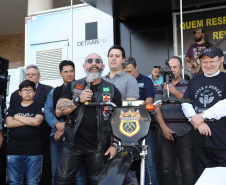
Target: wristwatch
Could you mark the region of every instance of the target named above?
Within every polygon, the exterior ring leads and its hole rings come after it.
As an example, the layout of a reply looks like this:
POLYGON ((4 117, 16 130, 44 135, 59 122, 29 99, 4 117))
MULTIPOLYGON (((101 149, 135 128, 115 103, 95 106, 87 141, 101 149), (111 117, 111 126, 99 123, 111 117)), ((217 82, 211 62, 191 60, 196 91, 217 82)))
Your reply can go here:
POLYGON ((73 102, 77 107, 81 105, 80 98, 81 97, 77 96, 73 99, 73 102))
POLYGON ((113 141, 112 145, 110 145, 117 149, 118 147, 119 142, 117 141, 113 141))
POLYGON ((207 116, 205 112, 204 113, 203 111, 202 116, 204 120, 207 119, 207 116))

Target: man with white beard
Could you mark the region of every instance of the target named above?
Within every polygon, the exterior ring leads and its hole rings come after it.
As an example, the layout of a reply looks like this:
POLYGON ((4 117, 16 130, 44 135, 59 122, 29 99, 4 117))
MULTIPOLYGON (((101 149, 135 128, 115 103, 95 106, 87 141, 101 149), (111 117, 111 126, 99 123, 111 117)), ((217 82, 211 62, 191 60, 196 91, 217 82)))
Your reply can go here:
POLYGON ((101 57, 97 53, 92 53, 86 57, 83 67, 86 73, 86 78, 74 81, 68 84, 64 89, 62 95, 57 104, 56 109, 56 113, 57 117, 68 115, 65 125, 64 133, 65 137, 63 149, 58 163, 58 167, 55 176, 55 185, 69 185, 74 184, 74 177, 81 164, 84 163, 86 168, 88 184, 94 185, 98 185, 98 175, 105 160, 105 156, 110 155, 110 157, 114 157, 117 152, 116 148, 113 147, 111 142, 112 136, 109 115, 104 114, 103 107, 93 107, 86 104, 86 102, 92 101, 90 102, 110 101, 119 106, 121 105, 121 95, 118 89, 112 84, 106 81, 101 78, 102 71, 104 70, 105 66, 101 57))

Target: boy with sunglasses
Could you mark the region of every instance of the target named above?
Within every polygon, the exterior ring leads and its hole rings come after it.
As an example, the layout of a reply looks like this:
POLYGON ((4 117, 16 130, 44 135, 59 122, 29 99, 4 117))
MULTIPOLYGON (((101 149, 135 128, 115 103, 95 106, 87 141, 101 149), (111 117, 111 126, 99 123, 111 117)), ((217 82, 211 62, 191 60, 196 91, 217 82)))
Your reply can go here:
POLYGON ((44 119, 44 114, 42 111, 42 106, 39 104, 33 101, 36 91, 34 82, 28 80, 24 80, 19 86, 19 94, 22 98, 22 103, 15 105, 11 105, 7 111, 6 116, 6 125, 9 130, 8 135, 7 156, 7 167, 10 185, 19 184, 23 185, 24 180, 28 184, 32 184, 37 185, 39 184, 42 172, 42 143, 40 129, 39 127, 44 119))

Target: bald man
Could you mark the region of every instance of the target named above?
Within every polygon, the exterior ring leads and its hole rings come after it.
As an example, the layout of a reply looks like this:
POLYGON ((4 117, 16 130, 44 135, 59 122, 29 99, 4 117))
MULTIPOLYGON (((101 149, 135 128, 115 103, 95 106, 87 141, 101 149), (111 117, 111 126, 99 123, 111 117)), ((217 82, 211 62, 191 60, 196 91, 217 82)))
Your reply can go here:
POLYGON ((113 102, 117 105, 121 105, 121 95, 118 89, 112 84, 102 79, 101 75, 105 67, 102 59, 97 53, 92 53, 86 57, 83 67, 86 73, 86 77, 82 79, 69 83, 64 89, 62 95, 57 104, 56 109, 56 113, 57 117, 69 115, 65 125, 65 129, 64 131, 65 137, 63 149, 58 164, 58 166, 55 177, 55 185, 69 185, 74 184, 74 176, 82 163, 84 163, 86 168, 88 184, 91 185, 98 185, 98 175, 104 162, 106 155, 110 154, 110 157, 114 157, 117 152, 116 148, 111 145, 111 128, 110 119, 105 119, 110 115, 103 115, 103 108, 87 106, 84 103, 88 101, 94 102, 107 101, 113 102), (86 88, 88 83, 90 83, 90 87, 86 88))

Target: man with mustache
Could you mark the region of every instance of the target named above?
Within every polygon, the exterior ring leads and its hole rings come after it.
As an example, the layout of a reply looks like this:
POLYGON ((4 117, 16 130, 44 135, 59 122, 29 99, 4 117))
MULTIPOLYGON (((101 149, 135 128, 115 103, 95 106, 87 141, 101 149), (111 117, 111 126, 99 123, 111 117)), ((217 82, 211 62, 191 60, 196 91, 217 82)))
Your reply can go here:
MULTIPOLYGON (((195 34, 195 41, 196 43, 191 45, 188 50, 185 57, 185 64, 189 67, 187 68, 192 68, 194 65, 195 64, 191 62, 191 59, 195 59, 199 57, 200 53, 205 49, 214 45, 205 41, 205 30, 202 28, 198 28, 192 32, 195 34)), ((202 74, 203 74, 203 72, 201 68, 200 68, 199 72, 193 75, 196 76, 202 74)))
MULTIPOLYGON (((62 149, 63 141, 62 143, 63 138, 65 122, 66 118, 65 116, 61 117, 56 117, 55 112, 55 110, 57 102, 61 96, 62 93, 65 86, 70 82, 74 81, 75 79, 75 67, 73 62, 69 60, 64 60, 59 64, 60 76, 61 76, 63 80, 63 84, 51 90, 47 97, 46 103, 44 108, 45 118, 47 122, 52 129, 51 128, 50 139, 50 144, 51 164, 52 180, 51 185, 55 185, 54 180, 56 169, 58 164, 58 160, 62 149)), ((85 171, 83 165, 78 171, 75 177, 76 185, 82 185, 86 184, 85 171)))
POLYGON ((159 66, 154 66, 152 72, 152 74, 148 76, 152 81, 154 85, 155 89, 157 89, 159 85, 163 83, 164 81, 163 76, 161 76, 161 67, 159 66))
MULTIPOLYGON (((168 185, 177 185, 176 166, 179 164, 181 171, 182 181, 184 185, 195 185, 195 176, 193 168, 193 157, 191 143, 191 127, 189 123, 183 113, 179 104, 170 104, 166 103, 156 107, 157 119, 161 129, 158 138, 161 148, 158 155, 161 157, 162 169, 159 180, 159 184, 168 185)), ((172 72, 174 76, 171 83, 168 84, 168 88, 166 83, 160 85, 156 91, 155 101, 161 100, 165 100, 168 98, 168 94, 167 89, 169 90, 169 99, 182 99, 185 91, 188 85, 188 82, 184 80, 181 75, 183 68, 181 59, 176 56, 170 57, 168 63, 172 72)))
POLYGON ((74 81, 68 84, 64 89, 61 97, 57 103, 56 110, 56 117, 68 115, 68 118, 65 123, 64 133, 65 137, 64 143, 61 155, 58 163, 58 167, 55 176, 55 185, 70 185, 74 184, 74 176, 81 164, 84 163, 86 168, 88 184, 94 185, 98 185, 98 175, 104 162, 106 155, 110 154, 110 157, 114 157, 117 151, 111 144, 112 135, 111 132, 111 127, 109 115, 103 113, 103 107, 88 106, 86 102, 92 101, 90 102, 111 101, 117 105, 121 105, 121 95, 118 89, 112 84, 106 81, 101 78, 102 71, 104 70, 105 66, 101 57, 97 53, 92 53, 86 57, 83 67, 86 73, 86 78, 74 81))

